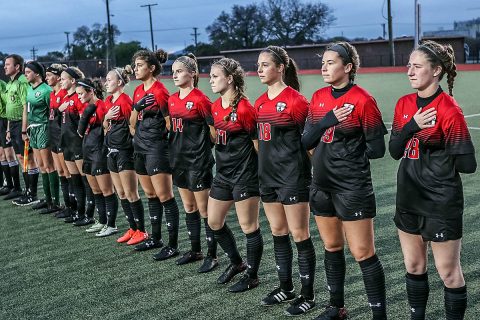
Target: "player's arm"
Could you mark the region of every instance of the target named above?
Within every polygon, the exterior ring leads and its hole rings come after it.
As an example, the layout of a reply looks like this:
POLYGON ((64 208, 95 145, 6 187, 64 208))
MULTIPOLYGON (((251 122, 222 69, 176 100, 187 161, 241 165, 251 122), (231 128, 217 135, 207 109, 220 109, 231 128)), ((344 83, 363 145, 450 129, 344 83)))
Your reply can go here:
POLYGON ((474 154, 460 154, 462 155, 457 155, 456 154, 454 164, 456 172, 470 174, 475 172, 477 167, 477 164, 476 159, 474 154))
POLYGON ((129 127, 131 135, 134 136, 135 134, 135 128, 137 123, 138 115, 138 111, 137 111, 134 109, 133 109, 130 116, 129 123, 129 127))
POLYGON ((78 127, 77 132, 81 138, 82 137, 83 137, 85 133, 90 120, 90 119, 95 112, 97 108, 98 107, 94 104, 89 104, 84 110, 80 118, 78 127))
POLYGON ((27 104, 24 104, 23 107, 22 124, 22 140, 24 140, 24 142, 27 138, 27 129, 28 125, 27 114, 27 104))
POLYGON ((215 144, 216 138, 216 131, 213 125, 209 125, 210 139, 212 144, 212 148, 215 144))
POLYGON ((366 141, 366 154, 369 159, 377 159, 382 158, 385 154, 386 149, 384 137, 382 136, 369 141, 366 141))

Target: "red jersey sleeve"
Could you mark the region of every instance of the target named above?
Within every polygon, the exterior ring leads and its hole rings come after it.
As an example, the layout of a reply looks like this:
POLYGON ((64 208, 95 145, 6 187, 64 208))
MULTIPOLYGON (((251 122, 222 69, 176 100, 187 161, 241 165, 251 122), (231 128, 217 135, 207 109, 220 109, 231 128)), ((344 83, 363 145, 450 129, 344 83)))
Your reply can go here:
POLYGON ((452 155, 457 154, 469 154, 474 153, 474 148, 468 128, 463 114, 461 110, 458 106, 454 106, 449 110, 449 114, 445 118, 442 128, 445 136, 445 148, 447 152, 452 155))
POLYGON ((295 124, 301 128, 301 132, 303 130, 308 113, 309 105, 308 101, 303 95, 299 94, 298 95, 297 97, 292 97, 291 102, 292 107, 290 111, 290 113, 295 124))
POLYGON ((198 111, 201 116, 206 120, 207 124, 213 126, 213 121, 211 109, 212 109, 212 103, 208 97, 204 95, 203 96, 199 104, 198 111))
POLYGON ((252 139, 258 139, 257 131, 256 118, 256 113, 255 108, 251 105, 249 101, 243 98, 239 103, 237 110, 238 115, 238 119, 243 129, 248 132, 252 139))
POLYGON ((394 116, 392 124, 392 135, 396 135, 399 134, 402 129, 404 125, 403 118, 403 102, 401 98, 400 100, 398 100, 394 110, 394 116))
POLYGON ((361 115, 362 119, 361 120, 363 132, 366 140, 367 141, 373 140, 383 136, 388 133, 388 132, 383 122, 381 114, 376 102, 373 97, 369 96, 364 102, 361 115))

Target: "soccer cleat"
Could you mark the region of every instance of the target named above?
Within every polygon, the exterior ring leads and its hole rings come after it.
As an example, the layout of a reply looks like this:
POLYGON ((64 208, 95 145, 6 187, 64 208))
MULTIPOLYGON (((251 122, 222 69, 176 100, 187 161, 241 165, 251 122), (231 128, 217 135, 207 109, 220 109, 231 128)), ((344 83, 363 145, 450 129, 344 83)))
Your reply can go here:
POLYGON ((106 225, 105 225, 100 232, 96 233, 95 236, 98 237, 104 237, 112 235, 118 232, 118 228, 116 227, 110 227, 106 225))
POLYGON ((159 261, 167 260, 168 259, 176 256, 180 254, 179 253, 178 249, 170 247, 171 246, 164 246, 158 253, 153 256, 153 259, 159 261))
POLYGON ((177 266, 178 265, 182 265, 197 261, 203 259, 203 253, 201 252, 197 252, 189 251, 185 253, 184 253, 182 257, 176 261, 177 266))
POLYGON ((340 308, 335 306, 326 306, 325 310, 318 316, 313 320, 343 320, 348 318, 348 315, 346 310, 345 307, 340 308))
POLYGON ((143 232, 139 230, 137 230, 133 235, 127 242, 127 245, 133 245, 138 244, 148 239, 148 235, 149 236, 147 232, 143 232))
POLYGON ((48 204, 46 200, 44 199, 40 199, 36 204, 32 205, 32 209, 35 210, 46 209, 48 206, 48 204))
POLYGON ((206 273, 211 271, 218 267, 218 261, 217 257, 214 257, 207 255, 204 260, 202 265, 198 270, 199 273, 206 273))
POLYGON ((17 190, 13 189, 2 199, 5 200, 11 200, 16 199, 22 196, 23 194, 21 190, 17 190))
POLYGON ((37 203, 38 201, 36 198, 29 195, 26 195, 19 198, 12 200, 12 203, 18 206, 27 206, 32 205, 37 203))
POLYGON ((85 230, 88 233, 97 233, 101 231, 104 228, 105 224, 99 223, 98 221, 90 227, 85 230))
POLYGON ((287 291, 280 288, 277 288, 272 291, 263 299, 262 298, 261 304, 264 306, 272 306, 288 302, 292 300, 296 297, 294 289, 290 290, 292 291, 287 291))
POLYGON ((72 209, 67 207, 62 210, 58 211, 55 215, 56 218, 60 219, 69 217, 74 214, 73 210, 72 209))
POLYGON ((234 293, 242 292, 255 288, 259 285, 259 281, 258 277, 256 278, 251 278, 248 274, 244 274, 240 280, 236 283, 228 288, 228 291, 234 293))
POLYGON ((49 203, 46 208, 36 211, 40 214, 46 214, 55 213, 63 209, 59 206, 51 203, 49 203))
POLYGON ((12 188, 6 187, 8 186, 4 186, 0 188, 0 196, 4 196, 8 194, 12 191, 12 188))
POLYGON ((154 239, 151 237, 134 247, 134 250, 137 251, 145 251, 156 248, 160 248, 163 247, 163 242, 161 239, 159 240, 154 239))
POLYGON ((301 295, 291 303, 290 307, 287 308, 284 313, 288 316, 297 316, 302 315, 313 309, 315 307, 315 303, 314 299, 308 299, 301 295))
POLYGON ((136 231, 132 230, 134 229, 129 228, 125 233, 124 235, 123 235, 119 238, 117 240, 118 243, 123 243, 129 241, 132 237, 136 231))
POLYGON ((234 277, 236 275, 246 270, 248 268, 247 267, 246 263, 242 261, 241 263, 237 265, 230 263, 223 273, 220 276, 217 280, 218 285, 219 284, 225 284, 231 281, 234 277))
POLYGON ((78 213, 74 213, 74 214, 64 219, 64 222, 67 223, 72 223, 82 219, 84 219, 85 216, 79 216, 78 213))
POLYGON ((94 223, 96 221, 92 218, 90 218, 86 216, 81 219, 76 220, 78 221, 73 222, 73 226, 84 226, 89 225, 94 223))

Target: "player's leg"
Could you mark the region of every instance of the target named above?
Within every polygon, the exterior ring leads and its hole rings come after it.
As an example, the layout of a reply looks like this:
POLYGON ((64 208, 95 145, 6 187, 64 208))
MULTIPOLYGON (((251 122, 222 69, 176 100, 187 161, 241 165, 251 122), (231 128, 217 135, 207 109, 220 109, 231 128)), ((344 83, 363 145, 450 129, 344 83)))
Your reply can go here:
POLYGON ((67 157, 65 162, 69 173, 70 173, 73 190, 75 196, 76 202, 76 211, 75 216, 72 216, 65 219, 65 222, 71 223, 79 219, 83 219, 85 215, 85 205, 86 199, 85 188, 84 184, 82 180, 81 173, 72 157, 71 158, 68 154, 64 155, 67 157))
MULTIPOLYGON (((86 173, 83 172, 83 159, 76 159, 75 162, 79 172, 80 172, 83 185, 85 192, 85 216, 90 220, 86 219, 90 222, 93 221, 93 217, 95 212, 95 209, 94 194, 87 179, 86 174, 90 174, 88 172, 86 173)), ((91 170, 92 162, 91 164, 90 162, 90 172, 91 170)))

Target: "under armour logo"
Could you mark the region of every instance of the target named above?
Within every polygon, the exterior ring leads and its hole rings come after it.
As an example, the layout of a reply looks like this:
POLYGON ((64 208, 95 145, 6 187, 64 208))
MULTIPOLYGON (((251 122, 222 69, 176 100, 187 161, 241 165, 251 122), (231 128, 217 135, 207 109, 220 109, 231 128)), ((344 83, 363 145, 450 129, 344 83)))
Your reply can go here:
POLYGON ((125 217, 128 221, 129 217, 127 214, 125 217))
POLYGON ((408 114, 404 114, 403 117, 405 119, 409 118, 408 117, 408 114))
POLYGON ((357 211, 359 212, 355 212, 354 214, 357 218, 358 217, 363 215, 363 212, 361 211, 357 211))
POLYGON ((299 276, 302 280, 302 278, 304 279, 308 279, 311 277, 307 274, 305 275, 299 274, 299 276))
POLYGON ((155 221, 159 218, 156 216, 151 216, 150 218, 151 220, 155 221))
POLYGON ((444 238, 444 236, 443 231, 442 233, 436 233, 435 236, 438 240, 440 238, 444 238))
POLYGON ((191 232, 190 231, 186 232, 189 234, 187 235, 191 235, 191 232))
POLYGON ((171 227, 173 225, 171 223, 167 222, 166 225, 167 227, 171 227))
POLYGON ((213 240, 212 237, 206 237, 206 241, 209 242, 213 240))
POLYGON ((373 303, 375 304, 369 302, 369 306, 372 307, 380 308, 382 305, 380 302, 376 303, 373 303))
POLYGON ((154 168, 153 171, 154 172, 158 172, 160 170, 158 168, 154 168))
POLYGON ((247 192, 243 192, 245 193, 241 193, 240 196, 242 198, 247 196, 247 192))
POLYGON ((296 196, 292 196, 290 197, 289 198, 290 201, 295 201, 296 200, 296 196))
POLYGON ((416 311, 417 310, 413 307, 410 308, 410 309, 412 313, 415 313, 416 311))
POLYGON ((276 265, 276 269, 279 270, 281 269, 279 265, 276 265))
POLYGON ((324 103, 322 101, 320 104, 319 102, 319 107, 323 108, 324 107, 324 103))
POLYGON ((202 186, 202 184, 198 184, 197 183, 196 188, 201 188, 202 186))
POLYGON ((139 222, 139 219, 138 218, 134 218, 135 223, 136 222, 139 222))
POLYGON ((108 215, 106 216, 108 216, 112 215, 111 214, 108 210, 106 214, 108 215))

